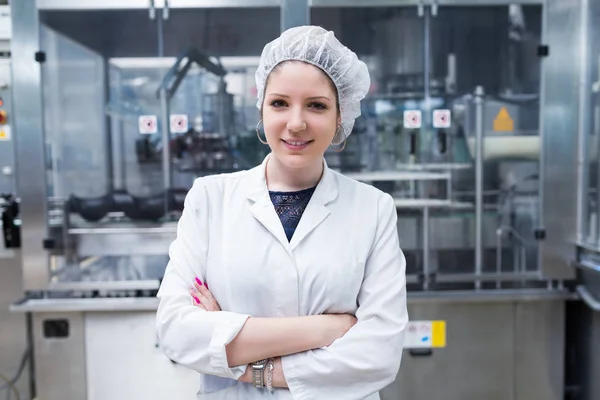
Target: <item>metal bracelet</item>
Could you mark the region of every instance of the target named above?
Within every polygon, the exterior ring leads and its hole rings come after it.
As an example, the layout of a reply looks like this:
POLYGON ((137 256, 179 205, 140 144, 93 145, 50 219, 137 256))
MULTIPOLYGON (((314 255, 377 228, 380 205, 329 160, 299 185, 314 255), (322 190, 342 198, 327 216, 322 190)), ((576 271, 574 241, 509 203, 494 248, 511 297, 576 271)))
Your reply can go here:
POLYGON ((253 386, 257 388, 264 388, 264 369, 262 370, 258 370, 254 368, 253 367, 252 374, 253 386))
POLYGON ((266 386, 269 392, 272 393, 273 391, 272 382, 274 365, 274 361, 271 357, 271 359, 269 359, 268 363, 265 369, 266 375, 266 386))

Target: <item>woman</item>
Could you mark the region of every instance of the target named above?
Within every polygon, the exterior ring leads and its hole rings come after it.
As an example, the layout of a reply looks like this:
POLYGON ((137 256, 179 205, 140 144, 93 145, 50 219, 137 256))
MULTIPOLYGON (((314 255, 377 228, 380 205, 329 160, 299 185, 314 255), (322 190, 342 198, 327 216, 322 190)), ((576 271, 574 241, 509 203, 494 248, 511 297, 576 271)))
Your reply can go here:
POLYGON ((257 127, 258 138, 272 149, 261 165, 248 171, 198 178, 188 195, 158 297, 157 330, 161 346, 170 359, 203 374, 199 399, 379 399, 377 392, 395 379, 400 365, 404 333, 408 318, 406 307, 405 261, 399 246, 396 211, 392 197, 371 186, 348 179, 328 168, 323 157, 329 146, 343 144, 360 112, 360 103, 371 86, 367 66, 323 28, 306 26, 289 29, 264 48, 256 75, 258 102, 265 134, 257 127))

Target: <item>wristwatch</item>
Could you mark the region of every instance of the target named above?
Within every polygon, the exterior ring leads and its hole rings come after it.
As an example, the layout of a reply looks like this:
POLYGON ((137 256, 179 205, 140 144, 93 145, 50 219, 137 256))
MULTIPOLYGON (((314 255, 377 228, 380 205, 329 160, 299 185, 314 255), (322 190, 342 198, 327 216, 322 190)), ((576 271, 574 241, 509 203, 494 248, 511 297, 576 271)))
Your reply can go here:
POLYGON ((258 388, 264 388, 264 372, 268 363, 269 359, 265 359, 252 363, 252 375, 253 385, 258 388))

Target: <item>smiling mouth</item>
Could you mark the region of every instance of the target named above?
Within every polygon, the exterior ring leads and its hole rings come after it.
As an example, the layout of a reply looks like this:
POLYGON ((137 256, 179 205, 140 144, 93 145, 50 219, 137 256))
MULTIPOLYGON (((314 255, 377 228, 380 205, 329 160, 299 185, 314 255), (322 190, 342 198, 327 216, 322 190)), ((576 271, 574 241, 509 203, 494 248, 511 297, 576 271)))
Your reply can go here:
POLYGON ((281 139, 283 142, 291 146, 300 147, 304 146, 312 142, 312 140, 306 141, 299 141, 285 140, 281 139))

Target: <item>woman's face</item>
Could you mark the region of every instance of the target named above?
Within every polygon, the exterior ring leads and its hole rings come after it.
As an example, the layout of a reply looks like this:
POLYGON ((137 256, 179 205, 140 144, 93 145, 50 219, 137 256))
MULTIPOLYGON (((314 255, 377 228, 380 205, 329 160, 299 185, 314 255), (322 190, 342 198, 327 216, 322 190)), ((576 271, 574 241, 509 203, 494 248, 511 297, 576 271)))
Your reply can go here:
POLYGON ((272 72, 268 80, 265 93, 262 116, 266 138, 273 154, 283 165, 292 168, 301 168, 320 163, 328 147, 334 138, 339 122, 337 107, 337 97, 330 81, 323 71, 312 65, 302 62, 288 62, 281 65, 272 72))

